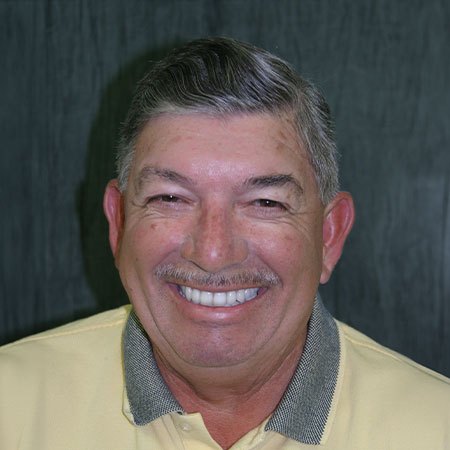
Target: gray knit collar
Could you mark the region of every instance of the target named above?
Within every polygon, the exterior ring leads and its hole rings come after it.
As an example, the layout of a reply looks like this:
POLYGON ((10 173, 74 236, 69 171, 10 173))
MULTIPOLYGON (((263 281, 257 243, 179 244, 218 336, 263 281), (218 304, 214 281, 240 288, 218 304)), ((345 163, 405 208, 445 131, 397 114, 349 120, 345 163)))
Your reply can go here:
MULTIPOLYGON (((309 325, 305 346, 297 368, 283 397, 266 425, 265 429, 277 432, 302 443, 316 445, 320 443, 329 415, 338 377, 340 354, 339 334, 336 323, 318 298, 315 302, 309 325)), ((163 380, 153 355, 150 342, 135 313, 132 311, 126 324, 123 341, 123 347, 126 389, 131 412, 136 425, 145 425, 168 413, 176 412, 183 413, 183 409, 176 400, 163 380)))

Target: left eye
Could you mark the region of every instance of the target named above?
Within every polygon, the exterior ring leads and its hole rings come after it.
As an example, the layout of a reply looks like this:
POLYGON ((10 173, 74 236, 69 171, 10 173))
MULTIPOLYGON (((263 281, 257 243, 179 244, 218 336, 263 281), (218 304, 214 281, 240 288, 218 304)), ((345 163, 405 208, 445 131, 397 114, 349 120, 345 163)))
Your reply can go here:
POLYGON ((280 202, 268 199, 259 199, 254 201, 254 204, 257 206, 265 208, 275 208, 286 209, 283 204, 280 203, 280 202))

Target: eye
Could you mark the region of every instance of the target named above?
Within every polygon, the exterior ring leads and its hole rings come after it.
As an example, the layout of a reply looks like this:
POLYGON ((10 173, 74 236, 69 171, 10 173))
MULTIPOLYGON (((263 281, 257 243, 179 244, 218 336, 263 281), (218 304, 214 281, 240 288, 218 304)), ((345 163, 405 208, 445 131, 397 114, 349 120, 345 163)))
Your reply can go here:
POLYGON ((155 196, 149 198, 146 203, 148 204, 153 203, 177 203, 182 201, 180 198, 174 195, 168 194, 164 194, 155 196))
POLYGON ((257 199, 252 203, 256 206, 264 208, 271 208, 269 209, 276 208, 286 210, 286 207, 281 203, 277 201, 268 199, 257 199))
POLYGON ((247 205, 248 209, 247 210, 250 216, 259 219, 280 219, 285 217, 291 213, 290 204, 268 198, 258 198, 250 201, 247 205))
POLYGON ((191 200, 185 196, 181 196, 174 194, 166 193, 161 194, 153 195, 146 198, 142 205, 147 214, 160 214, 164 215, 179 214, 187 211, 191 209, 193 204, 191 200))

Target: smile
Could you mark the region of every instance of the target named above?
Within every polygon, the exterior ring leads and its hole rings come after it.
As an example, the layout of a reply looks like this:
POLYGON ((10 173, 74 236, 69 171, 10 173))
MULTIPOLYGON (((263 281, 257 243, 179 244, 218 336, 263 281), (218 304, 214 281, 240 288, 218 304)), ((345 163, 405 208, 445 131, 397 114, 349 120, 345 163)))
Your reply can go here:
POLYGON ((255 298, 258 294, 259 288, 250 288, 230 291, 216 292, 203 291, 186 286, 178 285, 178 289, 181 295, 189 301, 195 304, 199 304, 204 306, 217 307, 230 307, 239 305, 255 298))

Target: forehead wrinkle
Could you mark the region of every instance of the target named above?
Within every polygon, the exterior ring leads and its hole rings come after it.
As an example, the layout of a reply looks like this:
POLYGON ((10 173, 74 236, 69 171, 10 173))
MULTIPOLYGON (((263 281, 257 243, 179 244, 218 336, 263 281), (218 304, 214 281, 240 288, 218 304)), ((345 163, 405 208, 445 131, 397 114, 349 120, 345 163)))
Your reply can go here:
POLYGON ((178 173, 178 172, 168 169, 163 169, 153 166, 144 166, 139 172, 136 178, 134 184, 136 194, 141 190, 143 185, 156 179, 164 180, 173 182, 182 185, 187 185, 189 184, 194 185, 195 181, 190 178, 178 173))
POLYGON ((302 186, 296 178, 290 174, 272 174, 268 175, 252 177, 246 180, 244 184, 246 188, 252 189, 260 187, 279 187, 288 186, 294 189, 298 195, 302 195, 304 191, 302 186))

